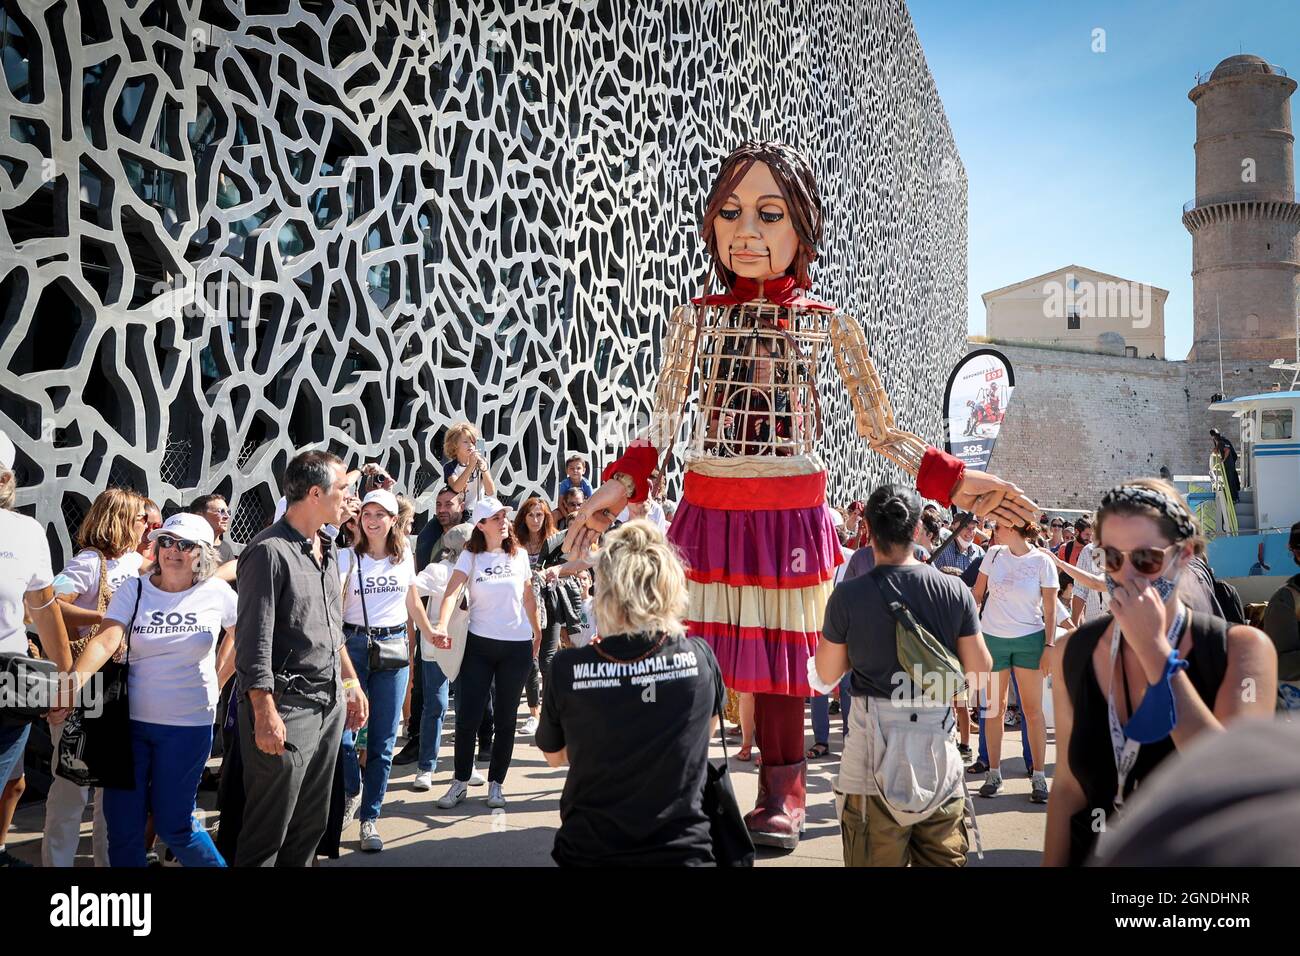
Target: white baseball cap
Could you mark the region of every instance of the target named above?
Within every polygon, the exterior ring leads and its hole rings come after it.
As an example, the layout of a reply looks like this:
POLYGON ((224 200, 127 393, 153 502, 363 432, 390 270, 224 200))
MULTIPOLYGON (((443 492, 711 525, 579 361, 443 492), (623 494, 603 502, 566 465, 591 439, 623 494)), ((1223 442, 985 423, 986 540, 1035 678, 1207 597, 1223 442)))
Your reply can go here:
POLYGON ((478 500, 472 512, 471 521, 474 525, 503 511, 509 512, 508 508, 495 497, 486 497, 478 500))
POLYGON ((161 536, 165 535, 210 546, 214 545, 214 534, 209 522, 202 516, 186 512, 182 512, 173 515, 166 520, 163 525, 148 534, 148 540, 155 541, 161 536))
POLYGON ((7 471, 12 469, 16 458, 16 449, 13 443, 4 432, 0 432, 0 471, 7 471))
POLYGON ((367 493, 362 502, 362 507, 372 503, 380 504, 391 516, 396 516, 399 512, 399 506, 396 497, 389 490, 377 489, 367 493))

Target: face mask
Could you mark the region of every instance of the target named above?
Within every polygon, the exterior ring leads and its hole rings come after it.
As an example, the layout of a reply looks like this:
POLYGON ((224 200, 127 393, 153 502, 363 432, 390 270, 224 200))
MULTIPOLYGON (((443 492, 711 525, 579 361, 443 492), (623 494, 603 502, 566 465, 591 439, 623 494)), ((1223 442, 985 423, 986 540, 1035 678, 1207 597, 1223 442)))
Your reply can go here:
MULTIPOLYGON (((1183 569, 1179 566, 1172 576, 1161 575, 1150 580, 1150 585, 1156 590, 1162 601, 1167 601, 1176 590, 1179 577, 1183 569)), ((1105 575, 1105 582, 1108 593, 1112 596, 1119 583, 1108 571, 1105 575)))

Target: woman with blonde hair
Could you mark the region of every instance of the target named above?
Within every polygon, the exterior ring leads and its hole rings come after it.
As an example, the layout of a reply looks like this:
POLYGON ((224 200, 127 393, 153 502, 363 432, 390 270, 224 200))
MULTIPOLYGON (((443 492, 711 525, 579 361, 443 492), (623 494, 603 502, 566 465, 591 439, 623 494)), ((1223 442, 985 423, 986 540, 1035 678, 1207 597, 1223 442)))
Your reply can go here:
POLYGON ((484 497, 497 495, 496 488, 486 460, 477 447, 481 438, 478 430, 468 422, 461 422, 451 426, 445 435, 443 476, 449 488, 456 493, 463 495, 463 509, 471 512, 477 501, 484 497))
MULTIPOLYGON (((75 660, 101 628, 105 612, 120 585, 138 576, 148 559, 137 550, 148 529, 147 500, 132 490, 111 488, 99 493, 77 531, 78 550, 55 579, 54 587, 75 660)), ((82 787, 56 774, 47 795, 42 850, 42 866, 73 867, 80 838, 81 821, 87 801, 99 802, 92 788, 82 787)), ((108 847, 103 819, 96 807, 92 838, 95 866, 109 866, 108 847)), ((56 754, 62 733, 62 725, 51 724, 51 737, 56 754)))
POLYGON ((1229 623, 1187 606, 1178 585, 1187 576, 1201 539, 1198 524, 1175 487, 1160 479, 1136 479, 1111 489, 1103 499, 1094 524, 1111 601, 1109 613, 1087 621, 1058 642, 1059 677, 1053 689, 1057 751, 1055 781, 1048 807, 1043 865, 1082 865, 1095 851, 1106 822, 1163 760, 1207 734, 1220 733, 1228 722, 1244 717, 1271 718, 1275 706, 1277 655, 1268 637, 1257 628, 1229 623))
POLYGON ((408 617, 425 631, 431 627, 416 587, 416 571, 398 500, 389 490, 374 490, 365 495, 357 522, 359 534, 352 548, 339 552, 339 572, 343 588, 343 628, 348 654, 370 705, 364 774, 358 763, 355 732, 343 732, 344 788, 350 801, 360 794, 360 839, 362 851, 377 852, 384 848, 376 828, 391 771, 393 750, 409 675, 408 617))
MULTIPOLYGON (((145 867, 146 821, 152 816, 154 829, 183 866, 224 867, 225 862, 204 828, 193 819, 199 780, 211 752, 213 723, 221 684, 233 673, 236 596, 230 585, 213 575, 219 564, 211 525, 200 516, 182 511, 149 534, 157 545, 157 568, 150 574, 135 577, 117 590, 103 617, 103 625, 79 654, 73 669, 74 688, 84 687, 114 654, 125 654, 128 664, 128 693, 134 788, 105 790, 102 799, 110 864, 117 867, 145 867)), ((61 721, 67 712, 58 711, 50 719, 61 721)))
POLYGON ((556 654, 535 741, 551 767, 570 766, 560 802, 561 824, 551 856, 561 865, 713 865, 709 823, 702 808, 709 742, 726 695, 717 663, 706 641, 686 636, 682 618, 688 606, 685 574, 676 552, 652 523, 638 519, 606 534, 596 555, 594 612, 602 641, 556 654))

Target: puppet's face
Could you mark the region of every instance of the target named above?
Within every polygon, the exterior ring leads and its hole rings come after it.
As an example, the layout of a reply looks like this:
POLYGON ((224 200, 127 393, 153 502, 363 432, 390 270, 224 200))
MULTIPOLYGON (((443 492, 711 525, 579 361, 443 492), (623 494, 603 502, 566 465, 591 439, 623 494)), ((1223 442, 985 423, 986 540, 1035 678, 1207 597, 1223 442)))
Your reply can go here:
POLYGON ((730 196, 726 198, 718 213, 714 226, 718 252, 723 265, 737 275, 762 281, 783 275, 794 260, 799 247, 799 238, 792 222, 787 204, 769 167, 764 162, 755 162, 730 196))

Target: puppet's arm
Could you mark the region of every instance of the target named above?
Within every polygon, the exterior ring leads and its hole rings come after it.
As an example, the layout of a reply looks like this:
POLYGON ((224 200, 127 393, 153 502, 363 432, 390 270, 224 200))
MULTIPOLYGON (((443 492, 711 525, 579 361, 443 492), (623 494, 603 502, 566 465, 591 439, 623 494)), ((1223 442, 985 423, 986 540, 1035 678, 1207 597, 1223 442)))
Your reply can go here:
POLYGON ((632 442, 620 458, 606 466, 601 475, 602 484, 588 500, 573 513, 563 548, 564 553, 584 553, 611 524, 627 504, 645 501, 649 493, 649 477, 659 462, 661 449, 671 447, 681 423, 694 371, 694 361, 697 330, 693 308, 683 305, 673 310, 666 333, 663 362, 653 404, 649 429, 632 442))
POLYGON ((872 360, 862 328, 854 318, 843 313, 836 313, 831 326, 832 345, 837 365, 853 404, 857 431, 871 447, 915 477, 919 493, 946 506, 952 504, 982 516, 991 515, 1017 526, 1032 523, 1037 507, 1018 487, 986 473, 967 468, 959 459, 928 445, 916 436, 896 427, 891 404, 872 360))

